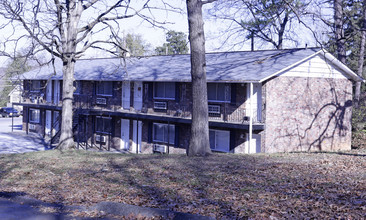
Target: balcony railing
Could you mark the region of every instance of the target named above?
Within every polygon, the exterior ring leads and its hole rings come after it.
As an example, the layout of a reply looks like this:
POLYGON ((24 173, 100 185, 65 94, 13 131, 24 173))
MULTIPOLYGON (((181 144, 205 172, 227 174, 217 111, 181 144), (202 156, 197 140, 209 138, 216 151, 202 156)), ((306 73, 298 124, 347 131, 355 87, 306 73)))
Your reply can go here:
MULTIPOLYGON (((120 98, 110 97, 100 97, 85 95, 74 95, 74 108, 93 110, 111 111, 118 112, 124 112, 140 114, 152 115, 166 117, 172 117, 190 119, 192 118, 191 110, 191 106, 179 105, 179 109, 172 109, 168 106, 166 110, 161 110, 155 109, 151 106, 146 107, 144 104, 141 110, 137 110, 132 107, 128 109, 122 109, 122 101, 120 98)), ((209 113, 209 121, 214 121, 232 123, 245 124, 249 124, 250 117, 246 115, 246 109, 242 108, 234 108, 225 104, 220 107, 220 112, 213 113, 209 113)), ((22 103, 32 103, 40 105, 55 105, 53 102, 51 103, 46 102, 43 98, 38 98, 36 102, 32 102, 31 98, 22 103)), ((262 121, 258 120, 257 114, 254 114, 253 123, 262 123, 262 121)))

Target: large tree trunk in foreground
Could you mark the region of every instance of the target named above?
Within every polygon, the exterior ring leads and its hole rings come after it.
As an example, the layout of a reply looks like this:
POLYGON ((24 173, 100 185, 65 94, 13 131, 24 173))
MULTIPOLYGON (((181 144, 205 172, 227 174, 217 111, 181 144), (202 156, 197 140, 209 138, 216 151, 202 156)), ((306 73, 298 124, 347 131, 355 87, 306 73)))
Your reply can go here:
POLYGON ((209 138, 208 119, 208 108, 207 89, 206 72, 205 49, 205 43, 202 12, 202 0, 187 0, 187 5, 189 29, 189 35, 191 54, 191 66, 192 88, 192 97, 193 101, 192 108, 192 117, 191 134, 189 146, 187 150, 187 156, 205 156, 211 153, 209 138))
POLYGON ((75 145, 73 137, 72 125, 73 115, 73 76, 74 72, 75 60, 68 59, 68 61, 63 63, 63 83, 62 102, 61 135, 59 144, 57 148, 60 149, 69 149, 74 147, 75 145))
MULTIPOLYGON (((361 28, 362 28, 361 33, 361 39, 359 56, 358 65, 358 69, 357 73, 361 78, 363 75, 363 70, 365 51, 366 31, 366 0, 364 0, 363 3, 362 19, 362 23, 361 28)), ((356 82, 355 93, 355 98, 356 102, 355 103, 355 107, 358 107, 361 93, 361 82, 356 82)))
POLYGON ((67 33, 65 33, 66 40, 64 41, 62 46, 65 53, 62 57, 63 65, 63 82, 62 105, 62 111, 61 132, 60 141, 57 149, 67 149, 74 148, 75 146, 73 135, 73 131, 72 127, 73 123, 73 95, 74 89, 73 85, 74 77, 74 70, 76 59, 76 50, 78 30, 78 26, 83 9, 82 2, 83 1, 69 0, 67 2, 68 17, 67 18, 66 27, 67 33))

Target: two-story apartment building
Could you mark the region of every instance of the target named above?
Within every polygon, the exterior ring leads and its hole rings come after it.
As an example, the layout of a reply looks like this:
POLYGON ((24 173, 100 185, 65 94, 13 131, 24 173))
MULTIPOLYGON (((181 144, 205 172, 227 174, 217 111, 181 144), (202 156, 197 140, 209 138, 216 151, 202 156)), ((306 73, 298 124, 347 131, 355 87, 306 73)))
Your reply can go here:
MULTIPOLYGON (((327 52, 316 48, 305 49, 277 50, 246 52, 207 53, 207 75, 210 143, 212 150, 221 152, 244 153, 318 150, 328 150, 351 149, 352 82, 363 80, 327 52)), ((124 61, 119 58, 77 60, 75 71, 74 114, 74 128, 75 140, 80 147, 87 148, 115 149, 135 153, 151 153, 155 151, 170 153, 184 153, 189 143, 192 104, 190 62, 190 55, 175 55, 169 56, 135 57, 128 58, 124 61)), ((24 86, 23 101, 18 104, 24 106, 23 129, 29 132, 35 132, 52 137, 51 141, 55 143, 59 135, 62 95, 62 63, 57 63, 53 66, 44 66, 24 74, 24 86)))

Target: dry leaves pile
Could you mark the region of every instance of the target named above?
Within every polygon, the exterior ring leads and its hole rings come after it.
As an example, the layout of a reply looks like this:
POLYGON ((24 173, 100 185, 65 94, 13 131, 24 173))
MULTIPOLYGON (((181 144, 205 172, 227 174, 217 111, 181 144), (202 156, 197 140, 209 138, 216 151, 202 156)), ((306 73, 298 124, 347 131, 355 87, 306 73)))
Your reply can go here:
POLYGON ((220 154, 205 158, 189 158, 183 155, 171 155, 167 156, 155 155, 129 155, 111 154, 80 151, 51 151, 17 155, 0 155, 0 191, 15 192, 24 192, 29 195, 47 202, 54 202, 70 205, 83 205, 88 206, 103 201, 111 201, 149 207, 154 207, 227 219, 248 217, 255 218, 333 218, 356 219, 366 218, 366 150, 360 150, 341 153, 303 153, 260 155, 236 155, 220 154))

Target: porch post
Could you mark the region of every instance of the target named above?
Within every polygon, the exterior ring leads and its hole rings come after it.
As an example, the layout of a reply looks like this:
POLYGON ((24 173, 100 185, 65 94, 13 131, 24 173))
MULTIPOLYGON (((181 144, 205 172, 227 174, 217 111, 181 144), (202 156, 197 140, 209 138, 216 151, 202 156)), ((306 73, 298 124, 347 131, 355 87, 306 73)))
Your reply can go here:
POLYGON ((250 153, 252 137, 253 125, 253 84, 251 81, 250 86, 250 91, 249 102, 250 100, 249 109, 249 118, 250 116, 249 125, 249 138, 248 149, 248 153, 250 153))
POLYGON ((14 114, 13 116, 14 112, 13 114, 14 105, 12 102, 12 127, 11 131, 13 132, 14 124, 14 114))

